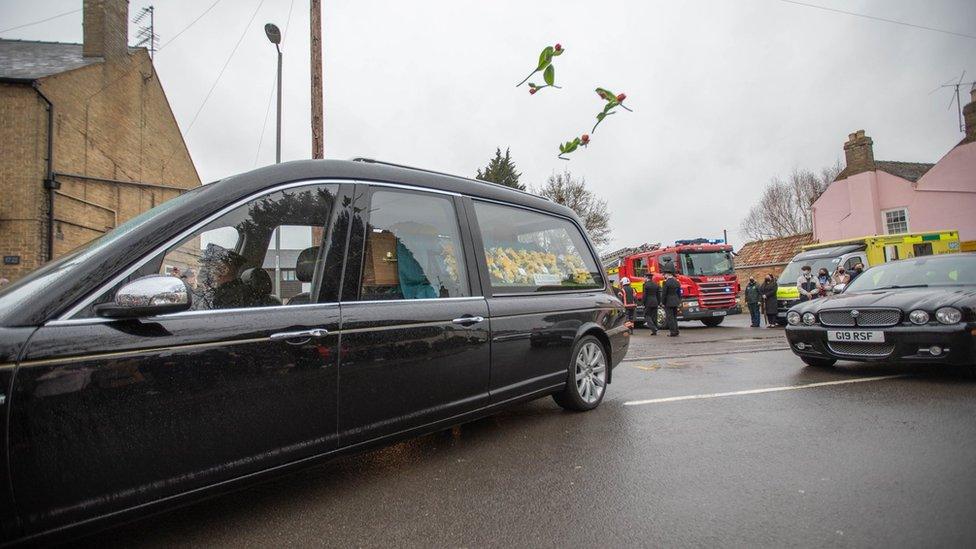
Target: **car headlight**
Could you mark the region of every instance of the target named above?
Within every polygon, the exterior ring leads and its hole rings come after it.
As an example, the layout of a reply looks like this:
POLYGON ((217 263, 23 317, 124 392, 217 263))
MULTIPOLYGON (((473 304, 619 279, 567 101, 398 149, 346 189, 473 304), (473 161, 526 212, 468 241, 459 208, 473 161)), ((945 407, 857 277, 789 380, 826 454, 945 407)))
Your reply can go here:
POLYGON ((960 322, 962 318, 962 313, 958 309, 951 307, 944 307, 937 310, 935 316, 938 321, 943 324, 954 324, 960 322))
POLYGON ((802 315, 802 320, 804 324, 809 326, 816 324, 816 317, 812 312, 807 312, 802 315))
POLYGON ((909 314, 909 318, 912 323, 918 325, 923 325, 929 322, 930 317, 926 311, 922 310, 914 310, 909 314))
POLYGON ((791 325, 798 325, 801 320, 801 316, 798 312, 790 311, 787 315, 787 322, 791 325))

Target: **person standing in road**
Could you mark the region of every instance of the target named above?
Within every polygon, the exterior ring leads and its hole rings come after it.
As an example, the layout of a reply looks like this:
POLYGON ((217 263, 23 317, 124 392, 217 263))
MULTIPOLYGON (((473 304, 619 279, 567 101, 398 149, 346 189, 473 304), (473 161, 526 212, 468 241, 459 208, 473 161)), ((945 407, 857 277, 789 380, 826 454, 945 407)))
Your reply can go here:
POLYGON ((652 276, 648 274, 645 279, 643 300, 645 325, 652 330, 652 335, 656 335, 658 330, 657 321, 658 309, 660 302, 660 296, 661 288, 654 281, 652 276))
POLYGON ((797 287, 799 291, 799 302, 805 302, 813 299, 819 295, 819 289, 817 280, 812 276, 812 268, 808 265, 806 265, 801 268, 802 273, 797 280, 797 287))
POLYGON ((750 276, 749 281, 744 291, 744 297, 750 313, 752 327, 760 327, 760 300, 761 294, 759 286, 757 285, 754 277, 750 276))
POLYGON ((629 326, 632 332, 635 314, 636 304, 634 291, 631 285, 629 278, 623 277, 620 281, 621 285, 620 296, 626 311, 629 326))
POLYGON ((763 297, 763 301, 765 308, 766 316, 768 324, 767 328, 775 328, 777 325, 777 297, 778 283, 772 274, 767 274, 763 284, 760 288, 760 292, 763 297))
POLYGON ((664 271, 665 280, 661 292, 661 305, 665 307, 666 320, 666 324, 669 331, 669 337, 677 337, 679 333, 677 321, 677 311, 681 301, 681 289, 680 284, 674 275, 673 267, 664 271))

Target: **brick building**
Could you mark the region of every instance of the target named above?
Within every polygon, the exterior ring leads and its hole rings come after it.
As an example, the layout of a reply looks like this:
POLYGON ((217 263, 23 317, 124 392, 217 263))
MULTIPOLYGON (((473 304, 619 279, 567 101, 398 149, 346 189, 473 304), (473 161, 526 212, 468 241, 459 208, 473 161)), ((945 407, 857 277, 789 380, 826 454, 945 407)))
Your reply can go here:
POLYGON ((146 48, 128 47, 128 0, 84 0, 84 44, 0 39, 0 249, 4 259, 0 267, 0 276, 14 280, 49 260, 95 238, 146 210, 201 183, 146 48))
POLYGON ((767 273, 771 273, 777 278, 792 258, 801 251, 802 246, 814 243, 813 233, 803 233, 786 237, 754 241, 744 244, 737 253, 735 260, 735 271, 743 287, 747 284, 749 276, 754 276, 760 284, 767 273))

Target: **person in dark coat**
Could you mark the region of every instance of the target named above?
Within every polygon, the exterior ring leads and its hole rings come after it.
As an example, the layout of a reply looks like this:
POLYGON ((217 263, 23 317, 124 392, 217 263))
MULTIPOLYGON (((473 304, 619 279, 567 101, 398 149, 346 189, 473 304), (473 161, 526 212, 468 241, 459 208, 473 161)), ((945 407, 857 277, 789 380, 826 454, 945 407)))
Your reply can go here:
POLYGON ((656 335, 658 330, 657 321, 658 309, 661 297, 661 287, 655 282, 650 274, 645 279, 643 300, 645 325, 652 330, 652 335, 656 335))
POLYGON ((673 269, 669 269, 664 271, 665 280, 661 292, 661 305, 665 307, 666 320, 666 324, 669 331, 669 337, 675 337, 679 335, 677 320, 677 312, 681 302, 681 289, 680 284, 674 275, 673 269))
POLYGON ((761 296, 760 287, 757 285, 754 277, 750 276, 749 281, 744 291, 744 297, 750 313, 752 327, 760 327, 760 302, 761 296))
POLYGON ((777 325, 777 309, 778 307, 776 294, 778 289, 778 283, 772 274, 767 274, 764 283, 761 285, 760 290, 765 308, 768 325, 769 328, 775 328, 777 325))

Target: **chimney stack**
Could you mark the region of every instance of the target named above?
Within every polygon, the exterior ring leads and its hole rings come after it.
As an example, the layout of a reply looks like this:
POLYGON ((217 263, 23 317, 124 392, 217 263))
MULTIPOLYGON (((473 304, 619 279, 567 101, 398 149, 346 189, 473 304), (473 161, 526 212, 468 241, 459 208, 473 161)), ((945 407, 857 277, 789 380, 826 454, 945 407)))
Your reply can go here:
POLYGON ((966 136, 964 141, 971 142, 976 141, 976 83, 970 91, 971 101, 963 107, 963 112, 966 136))
POLYGON ((873 142, 871 138, 865 135, 865 130, 857 130, 856 132, 849 134, 849 138, 844 147, 847 166, 845 170, 846 177, 859 173, 877 170, 876 169, 873 151, 873 142))
POLYGON ((84 32, 83 53, 84 57, 101 57, 107 59, 120 59, 128 54, 128 0, 84 0, 83 7, 83 26, 84 32))

